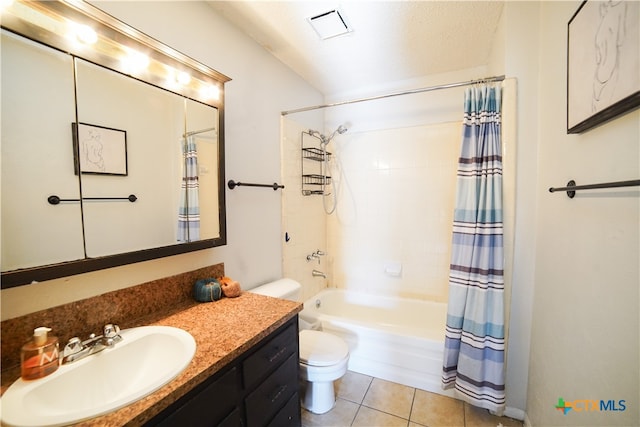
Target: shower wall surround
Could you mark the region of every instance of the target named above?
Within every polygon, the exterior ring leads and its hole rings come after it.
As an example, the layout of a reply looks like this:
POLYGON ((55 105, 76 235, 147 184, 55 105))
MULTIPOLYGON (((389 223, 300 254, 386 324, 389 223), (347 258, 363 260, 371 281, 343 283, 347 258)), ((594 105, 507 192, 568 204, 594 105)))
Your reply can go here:
POLYGON ((301 133, 308 130, 310 126, 305 126, 289 118, 284 118, 282 127, 283 131, 281 152, 282 160, 282 180, 287 190, 282 193, 282 226, 283 232, 288 234, 283 238, 283 277, 290 277, 302 284, 302 301, 306 300, 327 286, 327 280, 321 277, 312 276, 312 270, 319 270, 329 275, 329 260, 333 256, 327 249, 326 229, 327 217, 323 209, 321 196, 317 195, 307 196, 302 196, 301 172, 301 133), (318 250, 328 254, 307 262, 307 256, 318 250))
POLYGON ((202 278, 224 276, 224 264, 221 263, 145 283, 132 287, 107 293, 101 295, 43 310, 0 322, 1 342, 1 356, 2 376, 8 370, 20 364, 20 347, 32 336, 34 327, 43 326, 51 327, 54 334, 64 343, 73 336, 86 337, 90 334, 99 332, 106 323, 118 324, 122 329, 148 324, 156 319, 198 304, 192 297, 192 288, 195 281, 202 278))
MULTIPOLYGON (((464 87, 337 107, 324 110, 324 129, 333 129, 346 122, 350 132, 338 136, 326 147, 333 155, 330 175, 336 184, 338 196, 337 210, 331 215, 324 214, 321 196, 300 197, 300 132, 307 129, 296 122, 298 116, 283 119, 282 173, 290 189, 283 197, 283 230, 298 230, 292 241, 284 244, 283 270, 285 274, 298 275, 308 281, 312 267, 328 273, 327 286, 378 294, 446 302, 448 298, 448 276, 457 169, 462 129, 461 123, 464 92, 464 87), (304 261, 305 251, 316 250, 313 246, 327 238, 327 256, 318 263, 304 261)), ((503 138, 505 258, 506 299, 510 299, 515 209, 515 79, 506 79, 503 83, 503 138)), ((422 82, 411 87, 424 87, 445 82, 470 80, 486 71, 470 70, 466 73, 447 75, 437 82, 422 82)), ((305 287, 305 299, 313 295, 312 291, 322 287, 322 280, 305 287)))
POLYGON ((330 174, 337 184, 338 204, 335 214, 325 215, 322 204, 322 196, 302 196, 300 186, 300 133, 307 128, 287 117, 283 125, 282 178, 289 190, 283 194, 283 230, 287 231, 291 241, 283 243, 283 269, 285 277, 293 277, 303 283, 305 300, 326 286, 406 297, 446 302, 452 219, 456 180, 456 166, 459 153, 460 122, 453 122, 360 132, 350 132, 338 136, 327 148, 335 159, 330 174), (308 262, 305 256, 317 249, 325 249, 328 256, 308 262), (313 268, 328 273, 328 280, 310 276, 313 268))
POLYGON ((335 256, 333 275, 336 286, 371 293, 446 302, 453 208, 455 196, 457 159, 459 155, 460 122, 451 122, 427 125, 349 133, 342 136, 333 148, 340 165, 340 174, 334 177, 340 189, 337 214, 329 218, 328 236, 330 252, 335 256))

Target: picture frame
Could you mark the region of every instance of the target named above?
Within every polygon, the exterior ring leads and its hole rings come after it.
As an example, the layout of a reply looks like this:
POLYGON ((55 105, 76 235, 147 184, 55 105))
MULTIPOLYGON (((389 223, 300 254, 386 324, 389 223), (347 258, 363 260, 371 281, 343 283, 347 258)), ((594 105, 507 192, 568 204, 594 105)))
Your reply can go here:
POLYGON ((128 176, 127 145, 127 131, 91 124, 73 122, 72 127, 74 154, 74 167, 76 176, 80 173, 85 174, 111 175, 128 176))
POLYGON ((613 2, 590 0, 584 0, 568 23, 567 36, 567 133, 572 134, 584 132, 631 111, 640 106, 640 2, 613 2))

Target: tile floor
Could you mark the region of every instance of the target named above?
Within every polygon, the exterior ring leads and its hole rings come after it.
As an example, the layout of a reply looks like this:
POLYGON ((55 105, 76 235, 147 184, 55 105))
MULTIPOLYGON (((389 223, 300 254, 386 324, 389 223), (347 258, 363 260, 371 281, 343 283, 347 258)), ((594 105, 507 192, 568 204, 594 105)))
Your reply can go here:
POLYGON ((318 415, 302 409, 302 427, 345 427, 349 426, 388 427, 400 426, 405 427, 492 427, 522 427, 522 422, 505 417, 495 417, 485 410, 476 408, 461 401, 452 398, 349 371, 344 377, 335 383, 337 399, 336 406, 326 414, 318 415))

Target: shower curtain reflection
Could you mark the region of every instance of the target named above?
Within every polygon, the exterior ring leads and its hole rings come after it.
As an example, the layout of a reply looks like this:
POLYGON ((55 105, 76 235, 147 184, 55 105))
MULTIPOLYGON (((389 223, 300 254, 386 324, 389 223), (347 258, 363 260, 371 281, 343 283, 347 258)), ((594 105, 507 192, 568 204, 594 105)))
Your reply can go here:
POLYGON ((198 167, 197 156, 197 148, 194 135, 189 135, 181 141, 183 160, 183 171, 181 183, 181 188, 180 203, 178 215, 178 233, 177 240, 183 242, 195 241, 200 239, 200 220, 199 197, 198 167))

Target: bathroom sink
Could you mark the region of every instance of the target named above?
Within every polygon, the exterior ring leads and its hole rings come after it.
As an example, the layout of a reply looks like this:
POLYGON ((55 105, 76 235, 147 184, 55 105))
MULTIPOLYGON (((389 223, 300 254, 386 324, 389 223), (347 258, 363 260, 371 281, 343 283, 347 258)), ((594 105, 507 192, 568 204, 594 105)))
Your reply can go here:
POLYGON ((108 413, 132 403, 153 392, 169 382, 184 370, 193 358, 196 347, 194 338, 185 330, 164 326, 146 326, 122 330, 120 334, 123 339, 113 347, 74 362, 60 366, 56 372, 44 378, 30 381, 18 380, 9 387, 1 399, 1 410, 2 426, 59 426, 74 423, 108 413))

